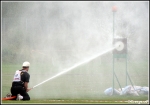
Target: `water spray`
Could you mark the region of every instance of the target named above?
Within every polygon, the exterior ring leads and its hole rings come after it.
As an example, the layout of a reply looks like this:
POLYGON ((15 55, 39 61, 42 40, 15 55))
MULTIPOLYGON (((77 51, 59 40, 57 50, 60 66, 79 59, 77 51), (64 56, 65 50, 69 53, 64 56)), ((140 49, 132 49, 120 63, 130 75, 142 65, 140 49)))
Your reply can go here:
POLYGON ((91 57, 91 58, 88 59, 79 63, 78 63, 71 67, 67 69, 66 69, 63 71, 55 75, 40 83, 32 87, 32 89, 40 85, 41 85, 46 82, 55 78, 68 72, 81 65, 87 63, 100 56, 107 53, 108 52, 112 51, 113 50, 117 47, 119 46, 115 46, 103 52, 91 57))

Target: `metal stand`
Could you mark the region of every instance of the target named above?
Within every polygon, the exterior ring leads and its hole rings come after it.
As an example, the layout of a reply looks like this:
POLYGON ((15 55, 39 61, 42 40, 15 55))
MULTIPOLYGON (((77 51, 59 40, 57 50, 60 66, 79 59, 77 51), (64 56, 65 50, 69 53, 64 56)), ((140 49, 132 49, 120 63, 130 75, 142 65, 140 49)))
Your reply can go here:
POLYGON ((121 90, 122 90, 121 84, 120 83, 117 76, 115 72, 115 62, 114 61, 115 61, 115 57, 117 60, 118 58, 125 58, 126 59, 126 85, 127 85, 127 54, 113 54, 113 94, 114 94, 114 87, 116 86, 114 85, 115 79, 116 78, 117 81, 121 90), (115 78, 114 78, 115 77, 115 78))
POLYGON ((114 39, 115 25, 115 20, 114 22, 115 18, 115 13, 117 10, 117 8, 115 6, 112 8, 113 12, 113 43, 118 41, 119 43, 123 44, 123 47, 119 47, 122 49, 118 49, 118 52, 117 50, 113 52, 113 72, 112 70, 113 74, 113 95, 114 93, 114 81, 115 83, 114 79, 116 78, 117 81, 122 91, 122 89, 120 83, 117 76, 115 72, 115 66, 114 61, 115 63, 115 58, 118 58, 116 59, 121 58, 125 58, 126 60, 126 81, 125 85, 127 86, 128 84, 127 80, 129 77, 129 80, 131 83, 133 87, 133 84, 127 70, 127 39, 125 38, 120 39, 122 38, 118 38, 114 39))

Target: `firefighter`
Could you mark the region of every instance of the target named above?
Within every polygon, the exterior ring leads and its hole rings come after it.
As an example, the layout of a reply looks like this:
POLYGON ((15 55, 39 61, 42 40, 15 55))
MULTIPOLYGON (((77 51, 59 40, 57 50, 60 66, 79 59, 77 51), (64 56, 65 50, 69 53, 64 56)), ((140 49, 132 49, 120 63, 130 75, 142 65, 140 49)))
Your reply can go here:
POLYGON ((28 93, 27 92, 33 88, 28 88, 29 78, 30 80, 30 74, 28 72, 30 65, 31 64, 27 61, 25 61, 22 66, 22 69, 20 70, 16 70, 13 80, 12 85, 10 91, 11 89, 11 92, 12 96, 16 96, 15 100, 30 100, 30 97, 28 93))

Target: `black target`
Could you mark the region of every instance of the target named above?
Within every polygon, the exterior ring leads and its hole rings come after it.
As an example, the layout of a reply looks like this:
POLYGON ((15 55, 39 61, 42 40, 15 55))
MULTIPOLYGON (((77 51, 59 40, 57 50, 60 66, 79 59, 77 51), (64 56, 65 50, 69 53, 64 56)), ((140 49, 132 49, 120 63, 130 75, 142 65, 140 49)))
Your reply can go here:
POLYGON ((127 39, 125 38, 114 38, 113 43, 113 44, 115 48, 113 51, 113 54, 126 54, 127 52, 127 39))

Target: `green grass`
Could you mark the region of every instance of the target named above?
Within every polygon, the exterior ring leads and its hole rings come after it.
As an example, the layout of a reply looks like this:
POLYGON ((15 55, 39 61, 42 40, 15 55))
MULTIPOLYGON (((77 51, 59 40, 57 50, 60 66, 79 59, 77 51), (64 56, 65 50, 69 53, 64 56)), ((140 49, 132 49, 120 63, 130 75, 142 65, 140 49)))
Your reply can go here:
MULTIPOLYGON (((99 61, 93 61, 89 63, 82 65, 67 73, 52 80, 48 81, 45 83, 35 88, 29 92, 31 99, 30 101, 2 101, 2 103, 107 103, 120 103, 120 101, 122 101, 121 103, 127 103, 129 102, 124 102, 129 100, 140 101, 144 101, 148 100, 148 96, 147 95, 137 96, 106 96, 103 91, 107 88, 112 87, 112 65, 109 61, 109 63, 104 63, 102 62, 101 64, 97 63, 99 61)), ((58 73, 57 68, 58 67, 53 67, 52 65, 48 65, 44 64, 46 65, 32 65, 29 72, 31 76, 29 84, 29 88, 30 87, 34 86, 51 77, 57 74, 58 73)), ((128 64, 128 71, 134 84, 135 85, 144 86, 148 86, 148 66, 147 62, 135 63, 134 64, 133 62, 128 64)), ((11 83, 15 70, 20 69, 21 69, 21 65, 13 65, 3 64, 2 67, 2 97, 4 97, 7 93, 11 93, 10 92, 11 83)), ((122 87, 124 87, 126 78, 125 73, 125 64, 121 61, 115 64, 115 69, 116 75, 117 75, 122 87)), ((119 86, 116 80, 115 81, 115 88, 118 90, 119 86)), ((130 82, 128 79, 128 84, 130 84, 130 82)))
POLYGON ((2 101, 2 103, 13 103, 11 104, 20 103, 40 103, 38 104, 43 103, 78 103, 76 104, 81 103, 87 103, 85 104, 89 103, 87 104, 94 103, 98 103, 102 104, 103 103, 107 104, 111 103, 111 104, 115 103, 113 104, 118 103, 123 103, 121 104, 125 103, 128 104, 132 102, 133 104, 133 101, 139 102, 143 101, 143 102, 148 100, 144 100, 147 99, 147 96, 134 97, 132 96, 105 96, 101 97, 101 99, 96 99, 98 100, 94 99, 54 99, 56 100, 52 99, 47 99, 49 98, 43 99, 35 99, 28 101, 14 101, 16 100, 12 101, 2 101))

